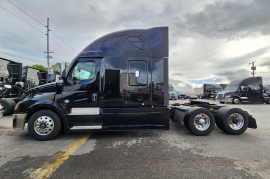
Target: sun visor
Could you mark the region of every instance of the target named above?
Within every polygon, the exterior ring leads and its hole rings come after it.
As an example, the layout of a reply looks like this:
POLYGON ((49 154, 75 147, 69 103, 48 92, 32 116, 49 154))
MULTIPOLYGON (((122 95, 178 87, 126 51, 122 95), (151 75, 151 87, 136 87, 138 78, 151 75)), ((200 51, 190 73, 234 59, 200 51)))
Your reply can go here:
POLYGON ((150 43, 150 47, 152 55, 152 57, 168 57, 169 55, 169 48, 168 27, 155 27, 157 28, 152 28, 148 30, 149 37, 150 43))

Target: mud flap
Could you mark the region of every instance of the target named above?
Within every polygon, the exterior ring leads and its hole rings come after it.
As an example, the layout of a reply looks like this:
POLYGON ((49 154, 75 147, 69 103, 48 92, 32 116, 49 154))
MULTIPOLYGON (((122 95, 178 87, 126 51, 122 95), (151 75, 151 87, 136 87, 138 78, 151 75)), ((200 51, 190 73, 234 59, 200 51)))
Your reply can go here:
POLYGON ((180 123, 181 125, 183 121, 185 117, 185 116, 189 110, 191 108, 187 106, 178 106, 173 109, 175 109, 174 120, 174 121, 180 123))
POLYGON ((249 119, 248 128, 252 128, 256 129, 257 127, 256 121, 251 115, 247 113, 248 119, 249 119))

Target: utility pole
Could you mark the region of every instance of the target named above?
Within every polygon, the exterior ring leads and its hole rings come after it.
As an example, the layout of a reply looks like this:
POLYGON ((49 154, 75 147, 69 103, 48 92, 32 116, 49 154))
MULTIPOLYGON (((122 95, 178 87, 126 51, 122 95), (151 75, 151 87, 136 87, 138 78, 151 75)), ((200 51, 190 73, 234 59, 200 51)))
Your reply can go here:
POLYGON ((254 74, 257 74, 253 72, 256 70, 256 66, 254 66, 254 63, 257 61, 250 63, 248 64, 252 64, 251 71, 252 69, 252 73, 251 73, 254 78, 254 74))
POLYGON ((46 53, 47 53, 47 57, 46 55, 47 60, 47 64, 48 74, 50 73, 50 66, 49 59, 53 57, 48 54, 53 53, 54 52, 50 52, 49 49, 49 30, 50 32, 49 25, 49 18, 47 18, 47 26, 44 27, 47 27, 47 34, 44 35, 47 35, 47 52, 43 52, 46 53))

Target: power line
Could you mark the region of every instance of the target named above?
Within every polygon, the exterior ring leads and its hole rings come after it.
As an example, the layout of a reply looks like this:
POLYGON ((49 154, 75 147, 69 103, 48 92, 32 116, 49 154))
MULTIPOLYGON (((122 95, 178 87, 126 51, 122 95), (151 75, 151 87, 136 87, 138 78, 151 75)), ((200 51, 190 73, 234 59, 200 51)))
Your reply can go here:
POLYGON ((16 7, 26 14, 37 22, 43 26, 46 26, 44 25, 39 21, 35 18, 26 12, 14 3, 9 0, 6 0, 16 7))
POLYGON ((68 52, 72 55, 75 55, 73 54, 68 50, 61 45, 51 38, 50 39, 57 44, 68 52))
POLYGON ((33 45, 38 46, 39 46, 39 47, 44 49, 45 48, 33 42, 23 38, 12 33, 0 28, 0 30, 1 32, 9 35, 17 39, 19 39, 33 45))
POLYGON ((35 60, 30 58, 24 57, 14 54, 8 52, 0 51, 0 53, 6 55, 14 57, 23 59, 35 62, 44 63, 43 61, 35 60))
POLYGON ((11 14, 19 19, 32 27, 43 34, 45 34, 43 32, 32 25, 20 18, 16 15, 4 8, 5 7, 0 6, 0 7, 11 14))
MULTIPOLYGON (((56 36, 64 43, 75 52, 78 53, 75 49, 74 51, 74 48, 73 48, 69 45, 60 37, 53 31, 51 30, 52 33, 56 36)), ((46 17, 49 17, 44 13, 36 6, 29 0, 28 0, 31 5, 33 6, 39 11, 46 17)), ((65 32, 61 29, 51 20, 52 23, 59 29, 63 32, 65 32)))
POLYGON ((41 48, 42 49, 42 48, 45 49, 42 47, 41 46, 35 44, 31 44, 31 42, 26 40, 22 38, 20 40, 20 36, 18 39, 15 35, 10 37, 0 34, 2 36, 7 37, 5 38, 10 38, 11 39, 19 42, 32 47, 38 50, 43 51, 38 48, 40 48, 41 47, 41 48), (37 46, 39 46, 40 47, 36 47, 37 46))
POLYGON ((1 34, 0 35, 13 40, 24 44, 36 49, 40 51, 43 51, 39 49, 35 47, 34 47, 31 45, 25 43, 12 38, 1 34))
POLYGON ((70 47, 74 52, 79 53, 77 52, 70 46, 65 42, 55 33, 53 32, 55 31, 50 31, 55 35, 64 43, 69 47, 70 47))
MULTIPOLYGON (((60 29, 60 28, 57 24, 56 26, 56 22, 55 24, 51 19, 51 21, 56 27, 64 33, 65 33, 66 34, 65 35, 70 36, 68 35, 67 35, 68 34, 64 32, 62 29, 60 29)), ((79 45, 75 43, 78 47, 79 45)), ((74 44, 74 41, 73 42, 74 44)))
MULTIPOLYGON (((46 17, 49 17, 44 13, 35 5, 29 0, 28 0, 31 5, 33 6, 39 11, 46 17)), ((79 53, 75 50, 63 40, 53 31, 52 32, 61 40, 74 51, 77 53, 79 53)), ((67 35, 62 29, 59 29, 61 28, 57 25, 55 25, 57 24, 53 22, 55 21, 50 20, 57 28, 67 35)))
MULTIPOLYGON (((30 24, 19 17, 6 9, 4 7, 0 6, 0 7, 14 16, 24 22, 32 27, 43 34, 45 34, 43 32, 30 24)), ((61 45, 52 39, 51 38, 49 38, 61 47, 67 51, 71 54, 73 55, 75 54, 73 54, 61 45)))
MULTIPOLYGON (((5 37, 19 42, 29 46, 36 49, 40 51, 44 51, 42 50, 41 50, 28 44, 22 42, 14 39, 10 37, 0 34, 0 35, 5 37)), ((66 62, 60 58, 56 57, 54 57, 61 61, 66 62)))
POLYGON ((36 6, 29 0, 28 0, 31 5, 33 6, 39 11, 47 18, 49 17, 45 14, 36 6))

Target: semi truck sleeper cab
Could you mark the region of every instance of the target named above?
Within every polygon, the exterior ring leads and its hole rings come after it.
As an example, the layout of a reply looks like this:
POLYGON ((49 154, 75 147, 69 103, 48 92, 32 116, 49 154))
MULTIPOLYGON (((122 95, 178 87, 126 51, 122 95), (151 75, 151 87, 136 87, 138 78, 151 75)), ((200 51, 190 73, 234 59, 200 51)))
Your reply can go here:
POLYGON ((169 107, 168 62, 168 54, 169 50, 168 41, 168 27, 157 27, 149 29, 140 29, 126 30, 112 33, 104 36, 96 40, 90 44, 75 57, 66 70, 64 63, 62 69, 61 80, 51 83, 33 88, 27 91, 24 98, 16 105, 14 113, 13 126, 14 129, 24 129, 25 123, 28 123, 28 131, 36 140, 49 140, 55 138, 63 128, 65 132, 76 131, 103 131, 148 130, 169 130, 169 125, 170 117, 173 121, 184 122, 188 129, 196 135, 208 135, 214 128, 215 124, 215 120, 221 129, 231 134, 240 134, 244 132, 247 127, 256 128, 256 121, 249 113, 240 109, 233 109, 227 108, 223 110, 222 106, 214 106, 206 103, 194 102, 189 105, 183 106, 173 106, 169 107), (216 119, 213 115, 217 115, 216 119))

